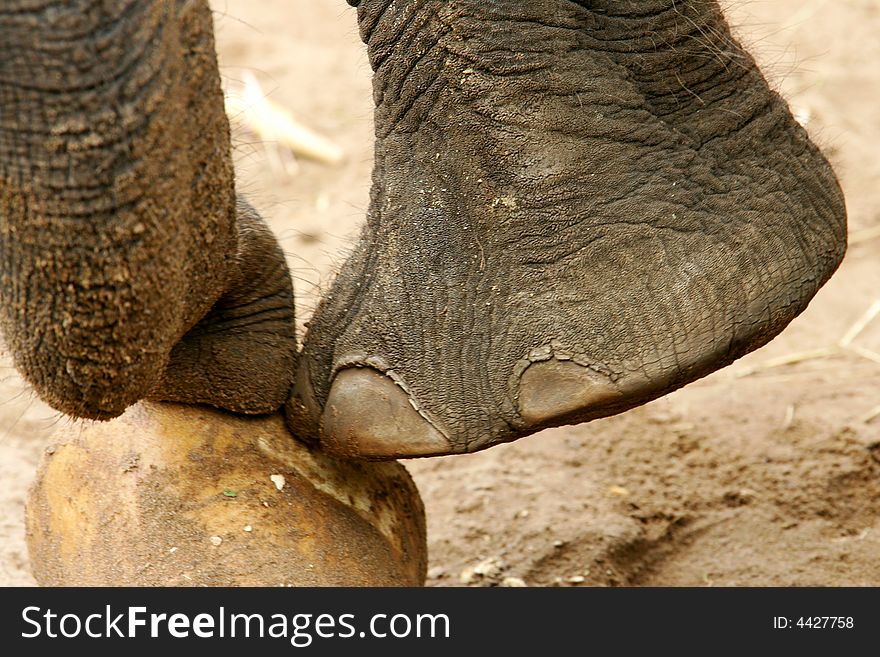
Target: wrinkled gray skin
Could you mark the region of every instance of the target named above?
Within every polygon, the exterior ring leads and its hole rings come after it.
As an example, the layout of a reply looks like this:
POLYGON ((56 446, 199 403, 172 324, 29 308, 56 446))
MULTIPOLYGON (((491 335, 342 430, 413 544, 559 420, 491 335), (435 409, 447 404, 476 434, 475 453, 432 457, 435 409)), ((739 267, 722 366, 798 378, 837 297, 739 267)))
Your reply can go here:
POLYGON ((17 365, 42 397, 67 414, 110 418, 141 397, 208 403, 239 412, 269 412, 283 404, 294 435, 338 454, 368 459, 474 451, 549 427, 617 413, 674 390, 766 343, 799 314, 841 261, 846 243, 844 199, 829 165, 729 31, 715 0, 364 0, 353 3, 374 72, 376 143, 371 205, 360 241, 312 320, 297 369, 292 294, 282 255, 264 225, 235 195, 208 9, 204 1, 76 2, 13 0, 0 6, 0 320, 17 365))

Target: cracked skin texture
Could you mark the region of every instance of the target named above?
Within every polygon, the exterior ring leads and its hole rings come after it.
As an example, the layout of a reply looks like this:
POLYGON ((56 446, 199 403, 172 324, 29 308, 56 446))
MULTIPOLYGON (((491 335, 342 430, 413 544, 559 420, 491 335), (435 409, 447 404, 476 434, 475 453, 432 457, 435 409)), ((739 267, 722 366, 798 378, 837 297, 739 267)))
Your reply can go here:
POLYGON ((845 251, 846 215, 843 197, 831 167, 730 32, 716 2, 659 0, 650 2, 495 1, 353 1, 374 72, 376 143, 370 208, 360 240, 311 322, 286 416, 295 434, 342 455, 380 458, 474 451, 549 427, 610 415, 656 398, 715 370, 769 341, 797 316, 838 265, 845 251), (386 413, 408 402, 412 410, 396 430, 387 431, 386 413))
POLYGON ((375 74, 376 146, 371 202, 364 233, 314 318, 297 368, 291 284, 279 247, 255 213, 236 198, 209 8, 204 1, 160 0, 118 3, 12 1, 0 9, 0 104, 0 326, 18 367, 42 398, 68 415, 107 419, 142 398, 210 404, 243 414, 284 410, 294 435, 345 457, 383 458, 474 451, 549 427, 618 413, 691 382, 767 342, 800 312, 837 266, 845 248, 845 207, 833 171, 730 33, 716 2, 703 0, 619 2, 430 0, 353 2, 375 74))

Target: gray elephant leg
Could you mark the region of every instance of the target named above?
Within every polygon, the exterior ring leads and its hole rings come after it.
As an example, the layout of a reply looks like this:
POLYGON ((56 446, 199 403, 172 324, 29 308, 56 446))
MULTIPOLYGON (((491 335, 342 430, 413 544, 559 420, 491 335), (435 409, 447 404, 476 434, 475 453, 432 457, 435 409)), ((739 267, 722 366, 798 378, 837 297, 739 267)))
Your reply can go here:
POLYGON ((589 420, 629 409, 694 381, 768 342, 799 314, 841 261, 846 239, 844 200, 830 166, 730 32, 716 2, 703 0, 601 1, 363 0, 354 3, 374 73, 376 144, 371 204, 361 239, 311 323, 287 414, 292 431, 337 453, 372 459, 474 451, 552 426, 589 420))
POLYGON ((13 0, 0 6, 0 328, 19 368, 43 399, 68 415, 109 419, 142 397, 203 402, 242 412, 270 412, 282 405, 291 384, 295 362, 292 288, 281 251, 259 218, 245 206, 236 207, 229 139, 214 49, 211 12, 206 1, 35 2, 13 0))

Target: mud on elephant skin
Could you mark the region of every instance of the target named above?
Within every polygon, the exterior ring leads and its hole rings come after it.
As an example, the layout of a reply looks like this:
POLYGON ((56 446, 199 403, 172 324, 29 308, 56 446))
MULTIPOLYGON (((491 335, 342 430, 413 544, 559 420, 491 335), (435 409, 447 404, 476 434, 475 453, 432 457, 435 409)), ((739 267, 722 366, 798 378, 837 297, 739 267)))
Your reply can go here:
POLYGON ((44 399, 68 415, 99 418, 116 416, 140 398, 206 403, 241 413, 271 412, 283 405, 293 434, 338 455, 378 459, 474 451, 549 427, 621 412, 697 379, 769 341, 797 315, 837 267, 845 247, 845 203, 829 165, 732 36, 715 1, 427 0, 353 2, 375 74, 376 142, 371 205, 360 241, 312 320, 302 353, 296 354, 291 283, 279 248, 256 214, 236 199, 209 9, 205 1, 55 2, 16 0, 0 9, 0 194, 0 326, 22 372, 44 399))
POLYGON ((103 3, 91 1, 35 3, 15 0, 0 7, 0 273, 0 326, 19 369, 43 399, 65 414, 107 420, 142 398, 206 403, 245 414, 277 411, 287 397, 296 361, 292 283, 282 253, 269 229, 246 203, 235 198, 228 127, 214 49, 213 18, 206 2, 142 1, 103 3))

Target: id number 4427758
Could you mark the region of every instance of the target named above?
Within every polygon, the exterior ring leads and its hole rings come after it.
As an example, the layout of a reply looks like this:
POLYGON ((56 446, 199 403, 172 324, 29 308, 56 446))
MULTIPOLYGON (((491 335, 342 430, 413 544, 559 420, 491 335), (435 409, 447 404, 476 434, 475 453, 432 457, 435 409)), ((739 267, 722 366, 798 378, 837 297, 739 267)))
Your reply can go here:
POLYGON ((834 628, 844 628, 851 629, 854 625, 853 617, 816 616, 811 617, 801 617, 796 621, 795 625, 801 628, 817 629, 834 628))
POLYGON ((778 629, 852 629, 854 626, 854 618, 850 616, 809 616, 805 617, 801 616, 796 619, 782 616, 776 616, 773 620, 773 628, 778 629))

